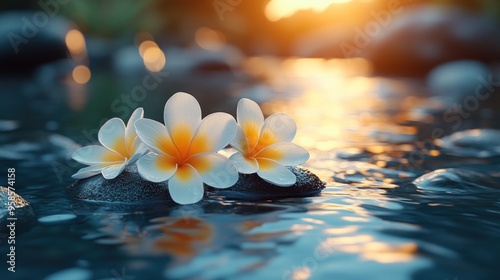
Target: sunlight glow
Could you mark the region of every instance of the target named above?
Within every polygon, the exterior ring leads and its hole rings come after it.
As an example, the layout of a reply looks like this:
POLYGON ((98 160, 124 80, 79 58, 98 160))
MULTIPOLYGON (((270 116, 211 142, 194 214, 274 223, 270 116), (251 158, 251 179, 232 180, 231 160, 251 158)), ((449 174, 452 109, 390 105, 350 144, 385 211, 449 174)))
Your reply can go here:
POLYGON ((350 0, 315 0, 301 1, 279 0, 271 0, 265 8, 265 13, 267 18, 271 21, 277 21, 283 18, 291 16, 297 12, 301 10, 312 10, 318 12, 325 11, 331 4, 340 3, 344 3, 352 1, 350 0))

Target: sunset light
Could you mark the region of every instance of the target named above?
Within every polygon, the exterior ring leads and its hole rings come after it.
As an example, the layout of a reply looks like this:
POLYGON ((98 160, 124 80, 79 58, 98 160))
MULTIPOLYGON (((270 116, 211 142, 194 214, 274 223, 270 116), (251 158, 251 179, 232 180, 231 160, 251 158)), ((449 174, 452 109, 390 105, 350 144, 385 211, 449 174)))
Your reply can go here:
POLYGON ((291 16, 297 12, 301 10, 312 10, 318 12, 324 11, 326 9, 331 5, 337 3, 343 3, 350 2, 350 0, 320 0, 298 1, 276 0, 271 0, 267 5, 265 9, 265 14, 267 18, 271 21, 277 21, 283 18, 291 16))

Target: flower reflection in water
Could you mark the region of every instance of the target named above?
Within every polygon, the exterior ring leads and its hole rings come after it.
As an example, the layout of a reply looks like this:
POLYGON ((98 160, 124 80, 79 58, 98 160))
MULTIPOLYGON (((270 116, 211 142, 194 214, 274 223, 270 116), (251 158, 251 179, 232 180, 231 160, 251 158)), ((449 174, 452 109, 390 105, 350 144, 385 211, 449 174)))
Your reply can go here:
POLYGON ((166 217, 155 219, 152 222, 161 223, 158 228, 162 235, 153 242, 153 249, 162 252, 175 256, 179 259, 188 259, 198 254, 201 249, 210 245, 214 237, 214 227, 210 224, 203 220, 195 217, 166 217))

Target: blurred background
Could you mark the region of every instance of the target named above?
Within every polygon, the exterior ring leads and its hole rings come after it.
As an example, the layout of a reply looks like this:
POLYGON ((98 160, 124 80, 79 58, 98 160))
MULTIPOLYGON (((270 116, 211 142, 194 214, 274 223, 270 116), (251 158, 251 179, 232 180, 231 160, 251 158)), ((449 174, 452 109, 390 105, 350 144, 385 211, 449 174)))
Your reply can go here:
MULTIPOLYGON (((218 110, 231 112, 239 97, 245 96, 263 102, 280 94, 289 96, 298 89, 282 81, 278 87, 276 80, 285 79, 287 75, 276 75, 295 68, 303 74, 325 73, 325 67, 333 66, 341 75, 401 77, 422 81, 425 88, 441 98, 423 109, 432 111, 448 99, 470 93, 478 83, 477 76, 485 74, 486 82, 490 84, 500 56, 500 41, 499 30, 500 4, 493 0, 331 0, 297 1, 273 0, 140 1, 82 1, 60 0, 22 1, 7 0, 0 3, 0 91, 3 97, 0 113, 0 129, 5 131, 21 128, 34 128, 47 130, 74 129, 78 132, 85 128, 98 127, 105 119, 113 116, 128 117, 134 108, 142 106, 151 117, 161 116, 162 104, 176 91, 187 91, 199 98, 207 113, 218 110), (430 71, 443 64, 449 65, 437 73, 437 79, 429 78, 430 71), (454 61, 465 62, 454 65, 445 64, 454 61)), ((422 89, 414 87, 412 95, 416 95, 422 89)), ((333 74, 323 80, 339 78, 333 74)))

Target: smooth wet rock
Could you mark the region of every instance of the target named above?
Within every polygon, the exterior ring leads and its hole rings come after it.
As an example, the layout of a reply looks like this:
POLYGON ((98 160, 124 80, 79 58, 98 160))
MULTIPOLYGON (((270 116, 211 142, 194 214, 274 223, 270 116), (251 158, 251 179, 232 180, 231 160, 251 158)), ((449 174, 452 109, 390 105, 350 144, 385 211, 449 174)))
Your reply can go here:
POLYGON ((169 193, 167 182, 155 183, 147 181, 141 178, 139 174, 133 171, 124 170, 119 176, 114 179, 108 180, 102 176, 98 175, 77 181, 68 187, 66 191, 68 195, 76 199, 97 202, 113 202, 133 204, 169 203, 174 203, 169 193))
POLYGON ((34 212, 31 207, 29 202, 24 199, 13 191, 9 191, 7 187, 0 186, 0 234, 8 234, 9 228, 6 227, 11 222, 15 222, 15 227, 16 231, 20 230, 24 230, 28 228, 34 224, 35 220, 34 212), (14 211, 8 210, 9 203, 15 207, 14 211), (16 220, 8 220, 8 218, 16 218, 16 220), (9 201, 9 195, 12 198, 9 201))
POLYGON ((223 196, 229 199, 256 200, 272 199, 294 197, 306 197, 318 195, 325 187, 325 184, 316 175, 305 169, 296 167, 287 167, 297 176, 297 182, 293 185, 289 187, 280 187, 267 182, 262 179, 256 174, 240 174, 238 182, 232 187, 225 189, 218 189, 210 187, 205 187, 209 195, 214 195, 223 196))
POLYGON ((413 183, 419 189, 426 192, 431 193, 463 194, 472 194, 476 192, 482 192, 496 189, 500 189, 497 182, 496 182, 488 175, 466 169, 452 168, 445 169, 436 170, 421 176, 414 180, 413 183))
POLYGON ((500 156, 500 130, 490 129, 471 129, 469 130, 459 131, 448 136, 435 140, 436 145, 440 147, 446 154, 464 157, 485 158, 497 156, 500 156))
POLYGON ((479 61, 469 60, 461 60, 442 64, 433 69, 427 76, 427 82, 429 89, 434 95, 455 100, 461 100, 464 96, 475 93, 477 88, 482 85, 485 88, 481 91, 484 91, 491 86, 488 79, 492 71, 489 67, 479 61))
MULTIPOLYGON (((154 183, 144 180, 137 172, 137 168, 130 168, 120 174, 117 178, 110 180, 106 180, 103 176, 99 175, 77 181, 68 187, 66 191, 69 196, 79 200, 99 202, 110 202, 137 205, 145 205, 159 203, 175 204, 171 198, 168 189, 168 182, 154 183)), ((212 196, 223 196, 227 198, 248 200, 281 198, 292 197, 304 197, 317 195, 325 188, 325 184, 316 175, 305 169, 294 167, 289 167, 292 172, 297 176, 297 181, 295 185, 288 187, 280 187, 266 182, 256 174, 241 174, 237 183, 232 187, 225 189, 218 189, 205 185, 205 194, 204 199, 208 199, 212 196)))

